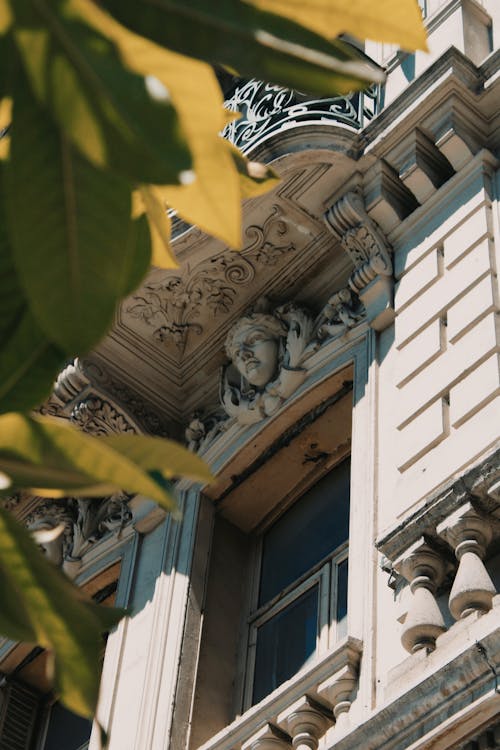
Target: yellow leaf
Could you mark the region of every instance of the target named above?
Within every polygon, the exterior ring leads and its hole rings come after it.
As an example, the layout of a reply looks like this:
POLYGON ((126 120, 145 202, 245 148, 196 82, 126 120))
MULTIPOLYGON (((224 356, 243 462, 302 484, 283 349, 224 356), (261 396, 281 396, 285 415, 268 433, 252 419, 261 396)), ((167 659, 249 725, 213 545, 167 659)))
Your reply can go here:
POLYGON ((421 12, 416 0, 341 0, 268 0, 246 0, 251 4, 261 9, 287 17, 328 38, 332 38, 342 33, 348 33, 360 39, 369 39, 396 44, 405 49, 411 51, 418 49, 427 50, 426 35, 421 12))
POLYGON ((9 29, 12 23, 12 12, 9 0, 0 0, 0 35, 4 35, 9 29))
POLYGON ((143 75, 156 77, 165 87, 175 107, 193 159, 193 170, 196 178, 188 184, 161 186, 161 196, 186 221, 219 238, 232 247, 237 248, 241 247, 241 203, 238 173, 224 142, 219 135, 227 123, 229 115, 223 107, 223 97, 214 72, 209 65, 162 48, 127 30, 89 0, 71 0, 70 9, 103 33, 107 34, 117 45, 127 66, 134 71, 143 75))
POLYGON ((178 264, 170 245, 171 222, 169 217, 159 189, 155 186, 149 186, 141 185, 138 189, 146 211, 150 229, 152 250, 151 260, 152 264, 158 267, 168 269, 177 268, 178 264))
MULTIPOLYGON (((0 133, 2 133, 6 127, 10 126, 12 119, 12 97, 5 97, 0 100, 0 133)), ((6 132, 0 139, 0 160, 4 160, 8 159, 10 148, 10 137, 6 132)))
POLYGON ((239 174, 241 199, 244 199, 256 197, 267 192, 278 185, 280 181, 279 176, 269 167, 264 164, 248 160, 233 144, 226 142, 227 147, 231 154, 234 162, 239 174))
POLYGON ((137 189, 132 191, 131 199, 132 197, 131 213, 132 219, 137 219, 145 213, 145 208, 143 200, 139 189, 137 189))

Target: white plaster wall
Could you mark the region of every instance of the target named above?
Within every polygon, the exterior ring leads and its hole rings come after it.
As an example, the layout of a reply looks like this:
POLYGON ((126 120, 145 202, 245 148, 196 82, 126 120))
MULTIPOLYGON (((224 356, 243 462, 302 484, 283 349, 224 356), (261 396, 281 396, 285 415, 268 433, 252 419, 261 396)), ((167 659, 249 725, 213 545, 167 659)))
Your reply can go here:
MULTIPOLYGON (((499 176, 484 152, 438 191, 431 206, 418 209, 411 220, 403 223, 393 238, 397 284, 395 297, 396 325, 382 334, 379 341, 379 414, 378 535, 395 526, 424 504, 429 493, 457 477, 491 451, 499 441, 500 405, 498 254, 499 245, 498 196, 499 176)), ((377 684, 383 684, 390 668, 407 656, 399 643, 399 619, 406 610, 405 602, 387 587, 387 573, 378 572, 377 666, 377 684)))
POLYGON ((500 36, 500 4, 493 0, 428 0, 428 13, 425 21, 428 35, 428 52, 418 51, 413 54, 398 50, 397 46, 372 42, 366 42, 366 53, 387 69, 387 79, 384 89, 384 106, 388 105, 416 78, 420 75, 452 45, 457 48, 478 65, 486 58, 490 51, 491 32, 487 28, 491 24, 494 48, 498 47, 500 36))

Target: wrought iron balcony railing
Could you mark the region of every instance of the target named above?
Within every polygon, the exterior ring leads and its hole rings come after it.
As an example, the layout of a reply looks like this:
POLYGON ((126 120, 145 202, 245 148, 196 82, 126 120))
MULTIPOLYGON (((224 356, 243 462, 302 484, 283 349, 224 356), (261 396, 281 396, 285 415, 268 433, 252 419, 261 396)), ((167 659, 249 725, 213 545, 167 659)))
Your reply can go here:
POLYGON ((244 152, 248 151, 263 139, 301 123, 310 122, 324 122, 341 124, 356 129, 360 129, 377 114, 379 101, 379 88, 376 84, 364 91, 326 99, 313 99, 299 92, 255 80, 233 79, 234 83, 230 89, 225 89, 225 107, 230 110, 241 112, 241 117, 227 125, 222 135, 244 152))

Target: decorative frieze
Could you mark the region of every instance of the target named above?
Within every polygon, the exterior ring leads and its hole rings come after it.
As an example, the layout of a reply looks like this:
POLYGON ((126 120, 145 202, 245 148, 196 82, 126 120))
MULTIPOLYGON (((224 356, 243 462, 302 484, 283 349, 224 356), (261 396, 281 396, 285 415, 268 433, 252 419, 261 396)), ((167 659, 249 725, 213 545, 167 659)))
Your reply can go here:
POLYGON ((227 251, 202 263, 187 277, 170 273, 161 281, 144 284, 140 295, 135 295, 127 308, 127 313, 151 327, 153 339, 168 345, 174 344, 180 352, 184 352, 190 333, 201 335, 204 329, 200 320, 207 311, 213 316, 219 316, 229 312, 238 298, 238 289, 253 283, 258 266, 273 266, 289 253, 296 249, 289 236, 289 224, 280 206, 275 204, 262 225, 251 225, 246 228, 245 234, 249 242, 242 252, 227 251))
POLYGON ((382 330, 394 321, 392 265, 391 249, 383 233, 366 211, 362 197, 358 192, 351 191, 329 208, 324 217, 327 225, 349 256, 355 268, 350 277, 349 286, 359 297, 366 309, 367 319, 371 326, 377 330, 382 330))

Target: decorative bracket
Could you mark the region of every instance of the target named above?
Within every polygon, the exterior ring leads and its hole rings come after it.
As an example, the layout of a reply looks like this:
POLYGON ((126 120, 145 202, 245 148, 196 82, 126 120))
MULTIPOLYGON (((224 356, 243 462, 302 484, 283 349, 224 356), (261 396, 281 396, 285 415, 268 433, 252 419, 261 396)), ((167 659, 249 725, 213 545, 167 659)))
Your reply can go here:
POLYGON ((324 218, 328 228, 339 241, 349 256, 355 267, 349 281, 349 286, 359 297, 366 309, 368 322, 375 330, 382 331, 394 321, 393 291, 394 285, 392 274, 393 268, 390 247, 380 229, 367 213, 361 195, 351 190, 325 212, 324 218))

